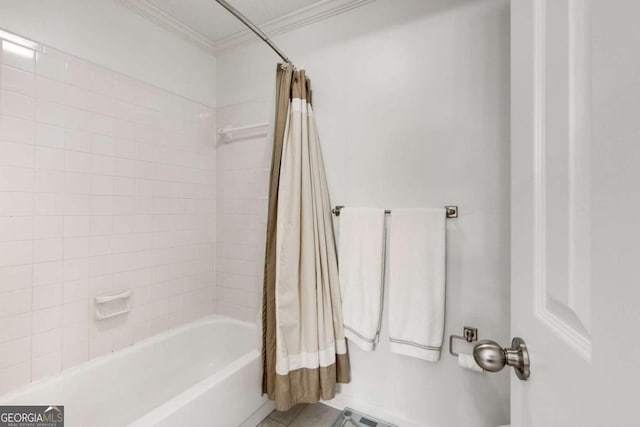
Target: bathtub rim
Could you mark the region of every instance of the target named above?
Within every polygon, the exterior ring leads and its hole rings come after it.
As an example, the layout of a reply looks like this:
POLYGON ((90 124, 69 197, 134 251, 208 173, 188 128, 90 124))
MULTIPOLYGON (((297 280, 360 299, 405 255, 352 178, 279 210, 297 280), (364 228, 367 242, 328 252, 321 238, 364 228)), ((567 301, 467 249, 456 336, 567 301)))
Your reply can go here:
MULTIPOLYGON (((99 367, 109 362, 121 359, 130 354, 181 333, 202 325, 220 323, 235 324, 246 328, 258 330, 256 323, 241 320, 222 315, 212 314, 159 333, 132 344, 119 350, 101 355, 72 367, 60 371, 53 375, 45 377, 21 386, 4 394, 0 394, 0 405, 8 404, 6 402, 18 398, 24 393, 32 391, 37 391, 53 382, 59 381, 66 377, 70 377, 75 376, 91 369, 99 367)), ((254 352, 260 352, 256 345, 246 352, 238 355, 234 361, 227 365, 221 371, 225 370, 250 354, 254 352)), ((202 378, 202 379, 188 388, 182 391, 170 399, 157 406, 154 410, 175 398, 199 384, 212 376, 202 378)), ((218 372, 211 375, 216 377, 218 372)))

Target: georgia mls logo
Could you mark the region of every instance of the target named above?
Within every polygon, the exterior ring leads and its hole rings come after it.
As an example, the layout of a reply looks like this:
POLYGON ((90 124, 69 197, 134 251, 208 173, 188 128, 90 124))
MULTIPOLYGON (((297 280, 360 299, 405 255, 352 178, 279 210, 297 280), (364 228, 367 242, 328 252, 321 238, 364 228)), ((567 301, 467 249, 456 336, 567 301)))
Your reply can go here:
POLYGON ((63 413, 61 409, 57 406, 49 406, 44 412, 44 414, 51 413, 52 416, 55 416, 56 420, 59 420, 61 423, 63 420, 63 413))
POLYGON ((64 427, 64 406, 52 406, 0 406, 0 427, 64 427))

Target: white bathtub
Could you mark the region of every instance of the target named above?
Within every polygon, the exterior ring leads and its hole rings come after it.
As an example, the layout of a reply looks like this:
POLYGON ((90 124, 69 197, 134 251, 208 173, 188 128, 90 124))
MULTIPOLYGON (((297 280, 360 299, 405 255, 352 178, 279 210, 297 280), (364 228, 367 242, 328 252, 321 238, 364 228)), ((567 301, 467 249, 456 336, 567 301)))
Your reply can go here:
POLYGON ((261 359, 256 347, 257 337, 256 325, 219 316, 213 316, 146 340, 126 349, 88 362, 0 397, 0 405, 64 405, 66 427, 149 426, 207 426, 236 427, 242 425, 256 425, 273 407, 260 393, 261 359))

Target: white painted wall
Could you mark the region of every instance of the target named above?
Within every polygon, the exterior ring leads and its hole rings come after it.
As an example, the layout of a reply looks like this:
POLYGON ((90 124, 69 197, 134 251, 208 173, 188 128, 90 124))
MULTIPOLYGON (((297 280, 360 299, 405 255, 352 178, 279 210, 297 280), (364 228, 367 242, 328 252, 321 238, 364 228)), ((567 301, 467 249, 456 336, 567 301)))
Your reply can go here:
POLYGON ((0 4, 0 28, 35 40, 111 69, 211 106, 215 106, 215 72, 216 62, 214 57, 177 36, 148 21, 112 0, 3 0, 0 4))
MULTIPOLYGON (((402 207, 428 207, 459 204, 460 218, 448 222, 448 279, 446 335, 461 333, 463 325, 478 326, 481 338, 491 338, 506 344, 509 340, 509 8, 508 0, 378 0, 370 5, 275 38, 276 42, 299 66, 306 66, 314 87, 314 101, 333 203, 355 206, 402 207)), ((509 371, 483 375, 458 369, 455 359, 444 352, 441 362, 434 364, 389 353, 385 317, 381 344, 374 353, 364 353, 351 345, 352 381, 331 404, 348 405, 407 426, 496 426, 509 422, 509 371)), ((256 319, 259 310, 266 204, 266 178, 270 148, 268 138, 261 136, 218 146, 218 183, 217 310, 243 318, 256 319)), ((264 44, 253 43, 218 56, 217 125, 246 125, 271 119, 276 57, 264 44)))

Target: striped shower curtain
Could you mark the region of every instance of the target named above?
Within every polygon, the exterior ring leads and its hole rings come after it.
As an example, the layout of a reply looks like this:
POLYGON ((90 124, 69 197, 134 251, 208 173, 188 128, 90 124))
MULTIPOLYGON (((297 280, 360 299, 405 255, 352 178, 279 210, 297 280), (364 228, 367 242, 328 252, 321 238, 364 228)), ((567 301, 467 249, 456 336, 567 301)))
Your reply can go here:
POLYGON ((349 363, 343 326, 336 253, 327 183, 311 101, 310 82, 303 70, 295 70, 291 64, 279 64, 277 71, 276 117, 271 169, 263 295, 263 392, 276 402, 277 410, 286 410, 298 403, 310 403, 334 398, 336 383, 349 383, 349 363))

